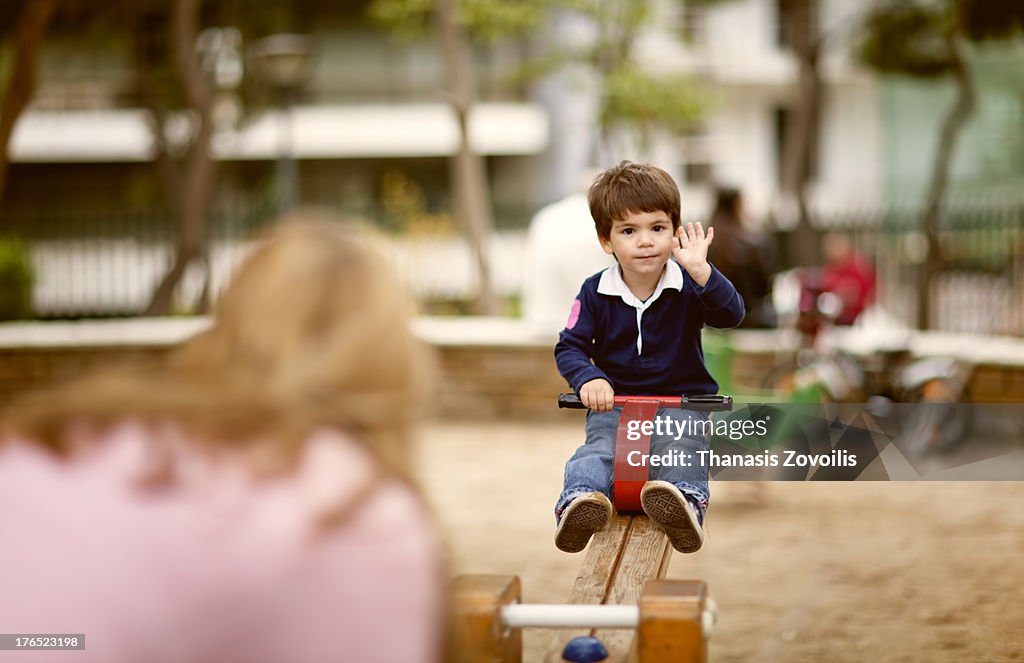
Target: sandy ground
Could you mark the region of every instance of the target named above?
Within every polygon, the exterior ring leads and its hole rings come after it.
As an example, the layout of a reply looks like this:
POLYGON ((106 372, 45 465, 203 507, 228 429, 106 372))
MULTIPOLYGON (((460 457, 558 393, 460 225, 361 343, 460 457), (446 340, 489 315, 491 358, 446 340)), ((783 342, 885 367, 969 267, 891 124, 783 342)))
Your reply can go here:
MULTIPOLYGON (((1024 482, 940 482, 765 483, 713 482, 708 542, 698 554, 673 556, 668 577, 705 579, 720 608, 709 655, 714 662, 845 661, 1024 661, 1024 482)), ((563 424, 495 423, 430 424, 421 434, 415 460, 418 476, 450 545, 451 573, 495 573, 520 575, 526 602, 565 602, 584 556, 559 552, 553 545, 553 502, 560 488, 563 464, 580 440, 581 422, 571 420, 563 424)), ((538 661, 544 634, 526 633, 524 661, 538 661)))

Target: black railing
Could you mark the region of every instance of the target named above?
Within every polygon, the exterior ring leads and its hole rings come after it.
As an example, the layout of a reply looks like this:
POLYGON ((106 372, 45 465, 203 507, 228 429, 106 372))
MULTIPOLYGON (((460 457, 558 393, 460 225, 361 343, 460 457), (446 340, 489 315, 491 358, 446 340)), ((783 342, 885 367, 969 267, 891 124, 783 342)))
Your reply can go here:
MULTIPOLYGON (((165 211, 125 210, 0 216, 0 238, 13 237, 30 252, 36 275, 33 298, 37 317, 80 317, 139 314, 173 257, 174 219, 165 211)), ((945 264, 931 291, 934 329, 1024 335, 1024 204, 951 207, 943 213, 940 237, 945 264)), ((887 314, 912 327, 920 298, 917 284, 927 245, 917 209, 845 212, 817 217, 818 235, 832 229, 849 234, 857 248, 876 264, 879 285, 878 300, 887 314)), ((182 310, 188 310, 209 277, 214 290, 222 285, 244 252, 246 240, 274 217, 274 207, 269 201, 232 206, 222 205, 213 210, 208 221, 206 263, 197 266, 184 278, 182 310)), ((523 209, 496 211, 498 231, 524 232, 530 214, 523 209)), ((383 221, 383 215, 363 215, 393 235, 396 230, 383 221)), ((499 251, 520 251, 522 244, 501 241, 499 251)), ((461 242, 453 225, 449 237, 456 245, 461 242)), ((507 265, 519 256, 497 256, 507 265)))

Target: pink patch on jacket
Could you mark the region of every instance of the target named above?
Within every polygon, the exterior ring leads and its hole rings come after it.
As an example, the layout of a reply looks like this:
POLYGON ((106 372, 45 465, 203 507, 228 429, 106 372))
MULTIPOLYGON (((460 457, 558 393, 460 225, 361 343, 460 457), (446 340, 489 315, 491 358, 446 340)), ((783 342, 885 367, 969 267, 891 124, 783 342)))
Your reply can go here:
POLYGON ((581 300, 575 299, 573 304, 565 327, 570 330, 574 328, 579 319, 581 308, 581 300))

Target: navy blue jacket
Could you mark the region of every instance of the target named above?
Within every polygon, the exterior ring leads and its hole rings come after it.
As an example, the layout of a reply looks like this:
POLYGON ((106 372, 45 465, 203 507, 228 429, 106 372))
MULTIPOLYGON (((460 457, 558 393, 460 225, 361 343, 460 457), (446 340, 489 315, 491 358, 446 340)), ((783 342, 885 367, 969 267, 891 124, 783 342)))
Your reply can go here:
POLYGON ((554 354, 559 371, 577 394, 584 383, 597 378, 607 379, 618 395, 650 395, 717 394, 718 386, 705 367, 701 342, 701 330, 704 325, 720 328, 736 327, 745 315, 744 303, 732 283, 714 267, 703 289, 671 258, 657 288, 646 302, 639 301, 623 283, 617 265, 591 276, 585 281, 575 302, 566 327, 561 333, 554 354))

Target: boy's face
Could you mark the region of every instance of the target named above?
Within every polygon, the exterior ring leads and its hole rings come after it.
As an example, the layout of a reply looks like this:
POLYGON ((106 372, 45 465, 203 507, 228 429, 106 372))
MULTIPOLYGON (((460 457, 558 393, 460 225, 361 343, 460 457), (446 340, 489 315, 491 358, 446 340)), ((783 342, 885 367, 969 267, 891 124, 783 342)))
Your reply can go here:
POLYGON ((629 212, 624 219, 614 221, 608 239, 600 238, 601 245, 605 252, 615 256, 625 276, 647 277, 659 276, 670 256, 674 246, 678 246, 674 233, 670 216, 664 211, 653 212, 629 212))

